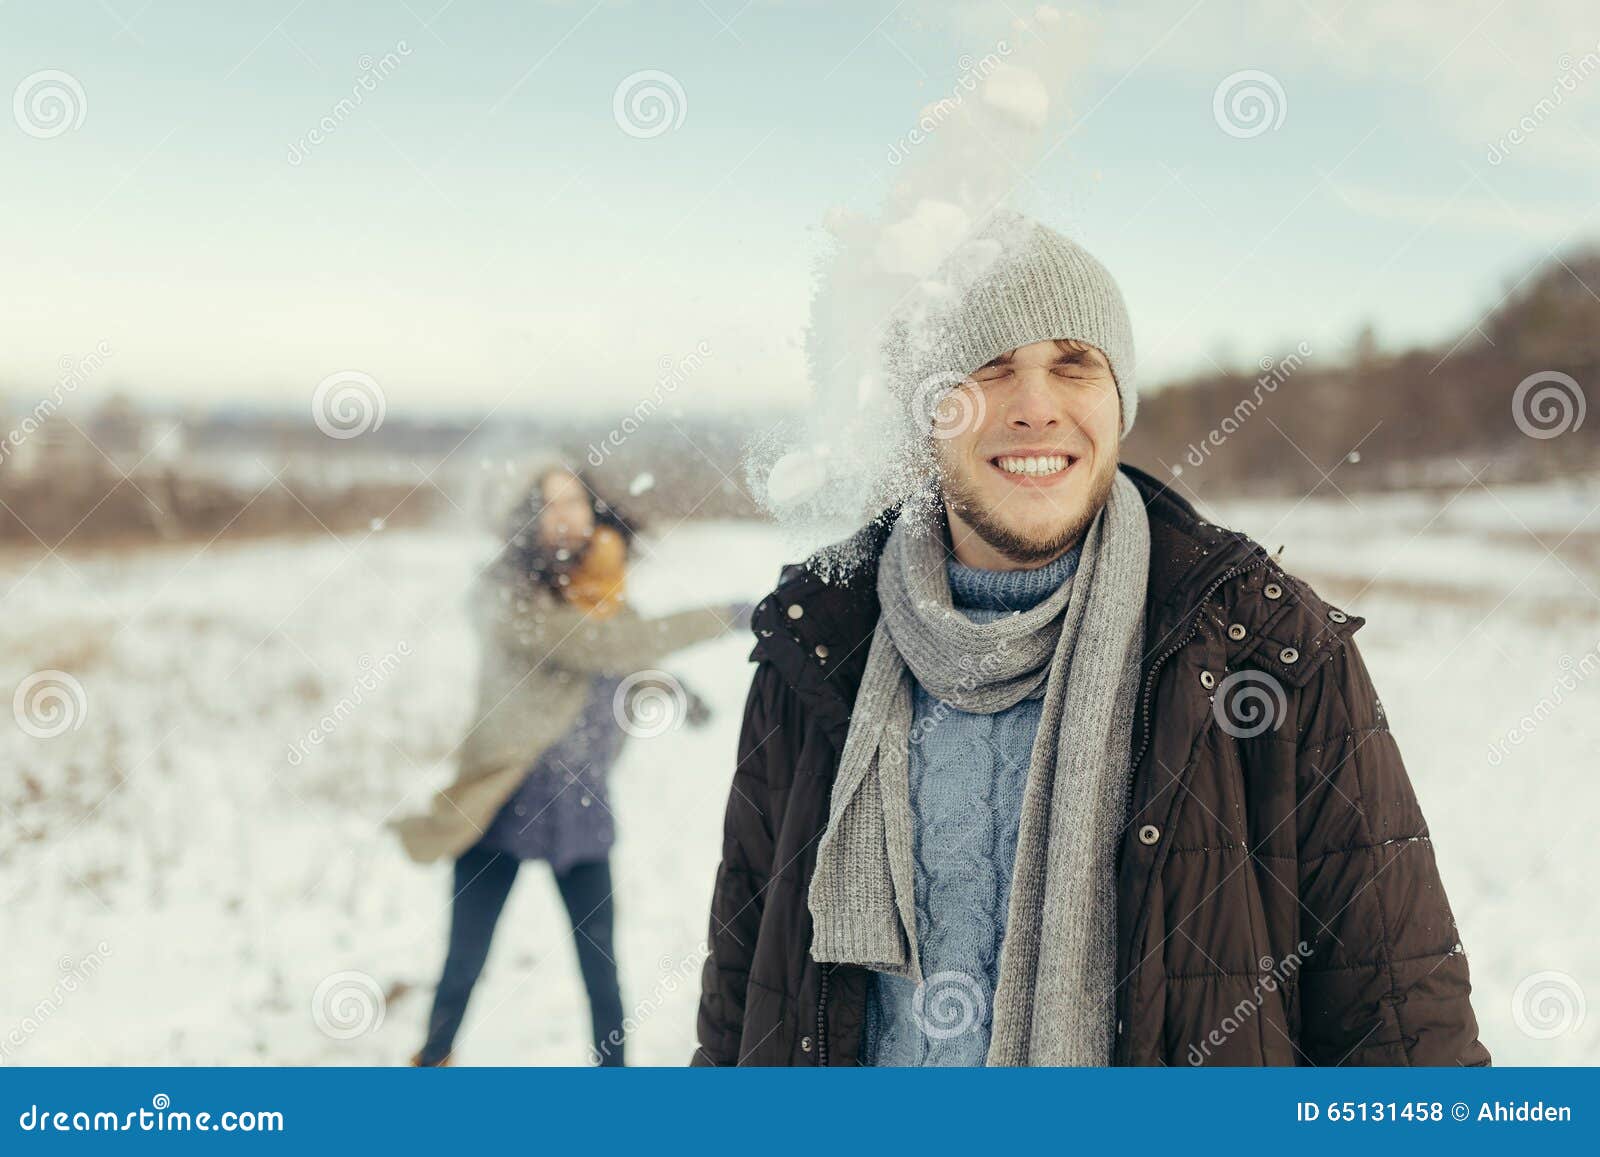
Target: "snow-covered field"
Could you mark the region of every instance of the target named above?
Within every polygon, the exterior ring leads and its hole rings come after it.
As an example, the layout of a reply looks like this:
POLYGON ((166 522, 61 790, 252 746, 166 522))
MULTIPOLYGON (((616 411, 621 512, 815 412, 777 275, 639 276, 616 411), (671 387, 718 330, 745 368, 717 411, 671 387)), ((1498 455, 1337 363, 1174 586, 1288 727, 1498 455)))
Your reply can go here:
MULTIPOLYGON (((337 540, 252 542, 80 556, 0 558, 4 687, 36 674, 17 726, 4 728, 0 856, 0 1060, 5 1063, 400 1064, 416 1046, 443 948, 449 894, 448 869, 412 866, 382 829, 384 819, 421 806, 449 772, 448 756, 471 711, 473 660, 461 595, 494 544, 471 532, 383 532, 337 540)), ((1370 622, 1358 635, 1419 790, 1472 963, 1484 1036, 1499 1063, 1600 1063, 1600 1010, 1586 1015, 1585 996, 1600 993, 1600 940, 1592 931, 1591 873, 1600 869, 1592 812, 1600 797, 1600 481, 1461 493, 1237 503, 1211 513, 1285 551, 1285 564, 1370 622)), ((633 1063, 682 1064, 691 1053, 700 946, 748 670, 743 636, 685 651, 669 665, 715 708, 708 727, 633 740, 615 774, 619 947, 633 1063)), ((457 1050, 462 1064, 578 1064, 587 1054, 586 1016, 572 948, 547 870, 531 865, 518 883, 457 1050)), ((680 525, 647 542, 632 583, 636 602, 649 611, 759 595, 790 551, 766 525, 703 522, 680 525)))

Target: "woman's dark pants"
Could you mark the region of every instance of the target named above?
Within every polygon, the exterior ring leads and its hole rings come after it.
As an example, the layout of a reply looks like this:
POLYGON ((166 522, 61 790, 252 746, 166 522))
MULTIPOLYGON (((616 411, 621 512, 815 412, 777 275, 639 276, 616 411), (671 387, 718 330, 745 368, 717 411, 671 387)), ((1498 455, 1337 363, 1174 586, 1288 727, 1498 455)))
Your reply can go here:
MULTIPOLYGON (((430 1016, 427 1042, 418 1058, 422 1065, 438 1065, 448 1058, 472 993, 487 958, 494 930, 520 866, 519 859, 476 846, 456 860, 448 952, 430 1016)), ((595 1057, 602 1066, 623 1065, 623 1012, 615 962, 611 872, 608 860, 576 865, 554 876, 572 925, 582 977, 588 993, 595 1057)))

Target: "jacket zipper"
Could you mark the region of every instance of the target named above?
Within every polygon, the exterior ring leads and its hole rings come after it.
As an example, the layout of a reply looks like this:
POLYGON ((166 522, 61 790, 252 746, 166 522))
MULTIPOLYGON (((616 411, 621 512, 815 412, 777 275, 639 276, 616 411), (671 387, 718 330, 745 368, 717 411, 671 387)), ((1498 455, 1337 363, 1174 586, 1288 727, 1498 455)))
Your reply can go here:
MULTIPOLYGON (((1205 604, 1221 585, 1241 575, 1268 564, 1269 558, 1262 556, 1247 565, 1231 569, 1210 584, 1199 599, 1197 609, 1184 636, 1160 654, 1152 664, 1146 677, 1141 699, 1142 742, 1139 750, 1131 761, 1124 803, 1124 816, 1131 809, 1135 778, 1134 773, 1153 739, 1150 721, 1150 709, 1155 681, 1163 665, 1190 642, 1198 632, 1205 604)), ((1118 1005, 1118 1060, 1127 1056, 1128 1038, 1122 1031, 1125 1010, 1121 1007, 1127 990, 1125 985, 1119 992, 1118 1005)))
MULTIPOLYGON (((1151 742, 1150 709, 1155 679, 1164 663, 1188 644, 1198 632, 1205 603, 1221 585, 1250 571, 1266 565, 1269 560, 1262 556, 1250 564, 1228 571, 1210 584, 1199 599, 1197 610, 1193 616, 1188 630, 1182 638, 1159 655, 1148 671, 1141 700, 1142 739, 1140 748, 1130 763, 1130 769, 1136 769, 1151 742)), ((1131 806, 1135 778, 1130 774, 1127 789, 1126 806, 1131 806)))
POLYGON ((818 1067, 827 1065, 827 1041, 826 1008, 830 974, 829 968, 823 964, 820 973, 819 993, 816 1022, 817 1042, 817 1062, 818 1067))

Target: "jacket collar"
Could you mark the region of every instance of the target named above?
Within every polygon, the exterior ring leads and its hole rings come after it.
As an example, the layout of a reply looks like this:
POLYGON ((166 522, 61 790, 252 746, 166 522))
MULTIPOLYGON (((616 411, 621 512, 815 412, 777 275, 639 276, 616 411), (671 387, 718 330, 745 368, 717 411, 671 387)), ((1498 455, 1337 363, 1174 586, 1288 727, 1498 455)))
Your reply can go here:
MULTIPOLYGON (((876 584, 877 563, 899 510, 892 508, 881 513, 844 544, 844 555, 863 560, 847 574, 829 576, 828 558, 839 557, 836 550, 821 552, 802 564, 786 566, 774 591, 759 603, 751 623, 757 639, 751 659, 770 662, 841 750, 879 612, 876 584)), ((1120 467, 1141 492, 1150 522, 1151 550, 1147 598, 1144 664, 1147 670, 1187 637, 1207 597, 1233 575, 1268 562, 1265 550, 1244 536, 1204 521, 1189 503, 1141 469, 1124 464, 1120 467)))

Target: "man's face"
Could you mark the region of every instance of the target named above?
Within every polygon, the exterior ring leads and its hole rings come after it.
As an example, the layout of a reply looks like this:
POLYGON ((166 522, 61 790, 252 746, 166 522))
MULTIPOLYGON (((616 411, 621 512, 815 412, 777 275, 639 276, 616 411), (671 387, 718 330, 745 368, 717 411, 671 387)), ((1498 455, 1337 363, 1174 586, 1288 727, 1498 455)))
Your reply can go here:
POLYGON ((1042 341, 1014 349, 975 371, 959 389, 979 394, 965 403, 949 397, 943 404, 976 416, 963 428, 946 436, 935 427, 934 451, 957 558, 966 563, 993 569, 1039 566, 1057 557, 1079 540, 1108 498, 1118 463, 1121 420, 1119 397, 1109 363, 1100 350, 1076 341, 1042 341))

